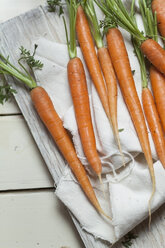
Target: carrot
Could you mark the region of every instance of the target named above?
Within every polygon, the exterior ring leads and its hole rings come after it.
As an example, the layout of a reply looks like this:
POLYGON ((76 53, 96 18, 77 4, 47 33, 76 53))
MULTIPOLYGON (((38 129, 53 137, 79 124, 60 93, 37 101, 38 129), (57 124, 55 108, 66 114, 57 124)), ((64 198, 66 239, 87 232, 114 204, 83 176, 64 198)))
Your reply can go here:
POLYGON ((165 36, 165 1, 163 0, 153 0, 152 3, 152 9, 154 13, 156 12, 157 18, 158 28, 160 33, 164 38, 165 36))
MULTIPOLYGON (((77 156, 75 150, 68 133, 64 128, 62 122, 54 108, 53 104, 50 98, 44 88, 37 86, 36 82, 33 78, 27 71, 23 65, 19 62, 22 68, 24 69, 25 73, 22 72, 10 63, 8 57, 7 59, 2 55, 0 53, 0 66, 1 72, 5 75, 11 75, 17 79, 22 82, 31 89, 30 95, 33 103, 38 114, 53 138, 59 149, 68 163, 88 199, 93 205, 99 213, 104 215, 110 219, 110 217, 105 214, 102 209, 97 199, 94 191, 83 166, 77 156)), ((37 60, 32 62, 40 68, 41 66, 37 60)), ((30 57, 34 57, 31 54, 30 57)), ((25 59, 25 56, 22 57, 25 59)))
POLYGON ((148 165, 149 167, 151 177, 153 184, 153 189, 152 194, 150 200, 151 201, 155 191, 155 177, 154 173, 152 157, 151 152, 148 136, 147 129, 143 113, 136 89, 129 61, 128 56, 122 35, 118 28, 112 28, 110 30, 109 28, 107 35, 106 35, 108 47, 114 68, 117 76, 122 93, 133 122, 143 151, 148 165))
POLYGON ((121 147, 118 128, 117 117, 117 81, 113 66, 111 60, 109 53, 107 49, 104 45, 102 36, 98 22, 96 13, 95 8, 93 2, 93 0, 88 0, 83 4, 84 9, 89 21, 89 25, 95 41, 97 48, 97 54, 104 77, 106 85, 108 98, 109 110, 109 120, 113 130, 114 136, 120 152, 120 153, 122 157, 124 167, 125 165, 125 161, 123 153, 121 147))
POLYGON ((68 34, 65 22, 64 21, 65 27, 68 47, 68 51, 70 59, 67 66, 68 78, 69 83, 73 102, 76 118, 77 123, 83 149, 89 163, 100 179, 102 170, 101 162, 97 152, 95 139, 93 127, 91 117, 88 92, 86 80, 85 73, 83 65, 81 61, 77 56, 76 43, 76 35, 75 26, 77 11, 78 6, 75 0, 71 0, 68 4, 68 9, 70 20, 70 40, 69 42, 68 34))
POLYGON ((149 143, 148 138, 147 130, 144 117, 138 96, 136 90, 134 81, 127 53, 122 35, 118 28, 112 28, 110 29, 109 29, 106 37, 107 39, 108 48, 109 50, 113 65, 115 69, 117 77, 119 81, 120 87, 122 91, 123 96, 129 111, 139 138, 141 145, 150 169, 152 172, 152 159, 150 147, 149 143))
POLYGON ((150 62, 162 73, 165 75, 165 51, 157 42, 152 39, 148 39, 142 43, 141 48, 142 51, 150 62))
POLYGON ((100 66, 96 53, 94 44, 89 25, 85 14, 80 4, 77 11, 76 28, 76 30, 78 39, 84 58, 90 74, 93 82, 97 91, 107 116, 109 119, 109 112, 108 99, 105 85, 100 66))
POLYGON ((88 93, 86 81, 85 73, 83 65, 81 61, 77 56, 69 61, 67 68, 68 74, 68 79, 72 96, 76 118, 77 123, 83 147, 84 152, 91 166, 98 176, 102 175, 101 174, 102 169, 101 162, 96 149, 96 145, 94 133, 92 123, 90 109, 88 93))
POLYGON ((147 88, 144 88, 142 91, 142 96, 143 106, 146 118, 150 129, 155 146, 158 156, 164 168, 165 168, 165 141, 162 128, 159 117, 154 101, 151 91, 147 88))
POLYGON ((117 93, 118 95, 117 88, 117 81, 116 77, 112 63, 109 53, 106 47, 102 47, 98 49, 98 56, 105 80, 107 88, 108 96, 109 108, 110 116, 110 120, 112 124, 113 130, 115 135, 116 141, 118 145, 120 153, 122 154, 122 150, 121 148, 119 134, 118 130, 117 115, 117 93))
POLYGON ((154 95, 157 108, 161 121, 161 122, 165 133, 165 78, 155 67, 151 66, 150 69, 150 77, 153 93, 154 95))
POLYGON ((59 149, 68 163, 86 195, 90 201, 100 213, 104 213, 103 212, 97 199, 93 189, 88 178, 84 168, 77 156, 74 148, 69 136, 63 126, 63 124, 57 113, 54 108, 53 104, 50 98, 47 93, 43 88, 38 86, 31 90, 31 98, 36 110, 42 121, 45 125, 56 143, 59 149))

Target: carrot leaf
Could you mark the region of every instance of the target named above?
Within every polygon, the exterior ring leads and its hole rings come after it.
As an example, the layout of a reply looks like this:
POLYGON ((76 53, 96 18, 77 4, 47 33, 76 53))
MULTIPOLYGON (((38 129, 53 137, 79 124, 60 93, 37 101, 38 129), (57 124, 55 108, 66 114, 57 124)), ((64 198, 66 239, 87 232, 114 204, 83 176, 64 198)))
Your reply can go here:
POLYGON ((64 13, 63 6, 63 4, 61 0, 47 0, 48 7, 48 11, 51 12, 56 12, 58 8, 59 16, 64 13))
POLYGON ((0 104, 4 104, 4 102, 8 101, 15 92, 16 94, 16 91, 15 90, 10 87, 12 86, 6 85, 0 85, 0 104))
POLYGON ((16 78, 22 82, 24 82, 28 87, 32 89, 32 88, 36 87, 36 83, 34 79, 31 77, 29 73, 24 73, 13 65, 9 60, 9 57, 5 58, 1 53, 0 55, 0 73, 5 76, 7 75, 12 76, 16 78))
POLYGON ((20 56, 21 56, 19 60, 20 61, 22 60, 26 61, 26 62, 31 69, 33 68, 36 69, 42 69, 43 67, 43 63, 39 60, 37 60, 34 58, 36 50, 38 46, 36 43, 34 46, 34 50, 32 56, 30 52, 30 51, 25 48, 22 45, 20 48, 21 53, 20 56))
MULTIPOLYGON (((138 28, 133 21, 129 13, 121 0, 104 0, 106 1, 99 0, 95 0, 96 4, 100 7, 104 14, 105 14, 106 18, 110 20, 110 23, 115 23, 126 30, 127 31, 141 41, 144 41, 146 38, 138 28)), ((110 27, 111 29, 111 26, 110 27)))
POLYGON ((153 15, 151 7, 151 1, 145 0, 139 0, 139 5, 142 18, 145 31, 147 37, 154 39, 156 41, 158 41, 158 35, 157 24, 157 20, 156 11, 153 15))
POLYGON ((124 247, 128 248, 132 246, 133 243, 132 240, 136 239, 138 236, 130 232, 131 233, 129 233, 125 236, 123 241, 122 242, 123 247, 124 247))
POLYGON ((118 132, 123 132, 124 130, 124 128, 120 128, 122 129, 118 129, 118 132))

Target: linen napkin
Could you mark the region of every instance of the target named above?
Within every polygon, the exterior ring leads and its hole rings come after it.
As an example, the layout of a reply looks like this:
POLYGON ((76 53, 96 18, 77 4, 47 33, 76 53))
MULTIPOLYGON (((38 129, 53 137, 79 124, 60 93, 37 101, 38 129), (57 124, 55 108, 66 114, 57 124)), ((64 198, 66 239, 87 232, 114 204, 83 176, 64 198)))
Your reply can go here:
MULTIPOLYGON (((102 161, 103 169, 103 178, 105 195, 103 194, 102 187, 97 178, 93 174, 87 161, 84 155, 78 131, 67 78, 67 65, 69 58, 66 45, 50 41, 42 37, 35 42, 38 46, 36 57, 44 63, 44 67, 42 71, 35 71, 35 75, 37 80, 47 91, 51 98, 58 113, 63 120, 64 127, 68 129, 72 135, 77 154, 89 173, 91 182, 95 190, 98 199, 105 212, 112 217, 112 222, 98 214, 91 204, 90 204, 72 173, 67 164, 56 190, 56 194, 69 209, 79 221, 83 229, 97 237, 108 241, 112 244, 118 240, 135 226, 148 216, 148 201, 150 197, 152 189, 152 185, 148 167, 143 154, 132 122, 119 89, 118 94, 118 118, 119 128, 124 129, 120 134, 121 145, 125 155, 126 167, 122 168, 122 160, 115 142, 110 124, 106 116, 99 98, 88 72, 84 64, 90 101, 92 119, 96 140, 97 149, 102 161)), ((156 192, 152 204, 152 211, 155 210, 165 202, 165 172, 161 164, 157 159, 156 153, 150 133, 149 134, 153 158, 157 161, 154 165, 156 178, 156 192)), ((135 72, 135 80, 139 97, 141 93, 140 74, 138 63, 133 53, 132 47, 127 41, 127 46, 132 67, 135 72)), ((77 47, 79 57, 83 60, 81 52, 77 47)))

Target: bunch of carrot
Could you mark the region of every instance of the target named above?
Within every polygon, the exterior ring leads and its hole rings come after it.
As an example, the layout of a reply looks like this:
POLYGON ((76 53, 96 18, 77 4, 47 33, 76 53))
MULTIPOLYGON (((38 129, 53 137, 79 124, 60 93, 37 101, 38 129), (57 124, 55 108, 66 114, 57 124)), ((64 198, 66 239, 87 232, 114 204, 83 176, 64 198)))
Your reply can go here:
MULTIPOLYGON (((89 163, 100 179, 101 177, 102 168, 100 159, 97 152, 94 132, 92 123, 87 86, 84 69, 81 60, 77 57, 76 42, 76 33, 86 63, 93 82, 97 91, 106 114, 112 126, 117 143, 124 162, 124 158, 120 143, 117 120, 117 79, 134 125, 149 168, 153 185, 153 189, 150 202, 155 192, 155 178, 152 158, 147 129, 143 112, 137 93, 131 68, 123 37, 117 26, 118 25, 129 31, 132 36, 139 61, 141 66, 143 94, 143 106, 155 144, 158 155, 165 168, 165 144, 163 131, 160 123, 158 114, 159 113, 164 130, 165 130, 165 115, 160 114, 165 110, 165 101, 163 101, 165 90, 165 79, 163 74, 165 74, 165 50, 158 44, 156 39, 150 39, 157 35, 156 29, 151 20, 155 23, 156 19, 156 13, 152 17, 149 7, 147 9, 146 0, 140 0, 142 16, 144 15, 143 11, 147 10, 146 14, 149 18, 149 24, 155 28, 149 35, 146 30, 146 36, 138 29, 134 16, 129 14, 121 0, 108 0, 102 1, 96 0, 96 2, 106 16, 106 21, 105 23, 107 31, 106 37, 108 49, 104 46, 101 32, 92 0, 87 0, 81 5, 75 0, 66 0, 70 23, 70 37, 69 39, 65 21, 64 19, 69 57, 70 57, 67 68, 68 74, 68 80, 73 101, 77 123, 84 151, 89 163), (158 109, 158 113, 155 106, 151 93, 148 88, 144 58, 144 54, 155 67, 151 66, 150 71, 151 81, 156 103, 158 109), (159 80, 160 89, 154 80, 159 80), (94 41, 97 47, 97 53, 96 53, 94 41)), ((75 149, 71 140, 63 126, 62 122, 57 113, 50 98, 46 92, 42 87, 37 86, 36 82, 23 66, 25 74, 12 65, 9 60, 0 55, 0 69, 2 73, 11 75, 27 85, 31 90, 31 99, 39 116, 51 134, 58 147, 67 161, 87 197, 99 213, 106 215, 102 209, 97 199, 84 168, 77 156, 75 149)), ((165 35, 163 25, 164 16, 161 11, 163 8, 158 6, 161 4, 165 7, 161 0, 153 0, 152 5, 153 11, 157 11, 158 26, 163 37, 165 35)), ((135 1, 133 0, 131 10, 132 14, 135 1)))
MULTIPOLYGON (((140 62, 144 65, 144 61, 141 51, 146 55, 155 66, 157 66, 156 58, 151 55, 155 54, 157 56, 158 50, 164 57, 164 51, 160 46, 155 39, 147 39, 139 30, 133 18, 127 12, 121 0, 110 0, 98 2, 97 3, 109 19, 107 36, 108 51, 104 46, 92 0, 87 0, 82 6, 78 6, 76 24, 77 37, 86 63, 89 70, 90 74, 108 118, 112 124, 114 132, 121 154, 122 154, 117 126, 117 86, 116 75, 123 94, 123 96, 129 111, 139 138, 140 143, 148 164, 153 184, 153 188, 149 203, 149 213, 151 201, 155 192, 155 177, 151 152, 148 136, 148 133, 143 112, 137 93, 127 53, 122 35, 116 25, 119 24, 132 34, 133 37, 137 42, 138 49, 142 49, 138 53, 140 62), (98 50, 98 59, 97 56, 93 40, 93 36, 98 50), (105 86, 102 71, 105 78, 106 86, 105 86), (149 45, 151 42, 151 48, 149 45), (148 50, 153 53, 148 52, 148 50)), ((165 166, 165 144, 162 127, 161 127, 158 114, 151 93, 146 85, 143 84, 143 92, 142 96, 144 109, 155 144, 156 150, 163 166, 165 166)), ((132 1, 132 9, 133 7, 135 1, 132 1)), ((147 79, 143 77, 143 78, 146 83, 147 79)), ((161 64, 160 68, 163 68, 163 64, 161 64)), ((146 0, 142 0, 144 4, 146 0)), ((152 19, 155 20, 155 15, 152 19)), ((142 70, 144 73, 144 66, 142 70)), ((84 141, 82 138, 82 144, 84 141)))

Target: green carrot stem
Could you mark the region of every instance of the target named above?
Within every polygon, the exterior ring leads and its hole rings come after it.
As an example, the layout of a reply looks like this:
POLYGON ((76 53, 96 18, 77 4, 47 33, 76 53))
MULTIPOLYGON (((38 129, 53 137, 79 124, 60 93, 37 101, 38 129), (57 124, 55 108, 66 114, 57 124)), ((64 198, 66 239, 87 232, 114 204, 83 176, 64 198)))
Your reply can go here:
MULTIPOLYGON (((146 68, 145 59, 143 53, 142 53, 140 48, 141 42, 138 40, 133 36, 131 38, 133 46, 134 46, 134 51, 138 59, 140 67, 141 75, 141 80, 142 88, 147 88, 148 86, 147 72, 146 68)), ((135 16, 135 1, 132 1, 131 8, 130 19, 131 17, 132 22, 134 22, 134 25, 138 26, 137 25, 137 24, 135 16)))
POLYGON ((142 41, 146 40, 146 38, 138 28, 132 20, 129 14, 121 0, 108 0, 104 1, 100 0, 95 0, 96 4, 100 7, 106 16, 107 17, 111 20, 111 22, 115 23, 123 28, 139 40, 142 41))
POLYGON ((132 41, 134 48, 134 50, 139 62, 141 74, 141 78, 142 88, 146 88, 148 87, 148 83, 147 74, 145 60, 144 56, 141 51, 140 48, 139 42, 135 39, 132 36, 132 41))
POLYGON ((149 37, 150 37, 156 41, 158 41, 158 35, 157 24, 157 20, 156 11, 153 15, 152 11, 150 2, 149 2, 146 0, 139 0, 139 5, 142 18, 145 31, 145 35, 149 37))
POLYGON ((31 78, 33 77, 28 77, 30 76, 24 74, 20 71, 7 60, 9 59, 7 59, 2 55, 0 55, 0 57, 5 61, 4 63, 1 59, 0 62, 0 67, 1 71, 3 74, 12 76, 16 78, 27 85, 30 89, 35 88, 37 86, 36 82, 31 78))
POLYGON ((86 13, 88 18, 90 21, 90 28, 94 38, 96 45, 98 49, 103 47, 104 46, 103 43, 102 35, 101 34, 99 25, 96 13, 93 2, 93 0, 86 0, 84 6, 85 13, 86 13))
POLYGON ((67 40, 68 51, 70 59, 72 59, 76 57, 77 56, 76 41, 76 27, 75 29, 76 21, 76 17, 78 5, 76 1, 77 0, 66 0, 68 9, 69 17, 70 34, 70 42, 69 40, 66 25, 65 20, 64 22, 67 40))

